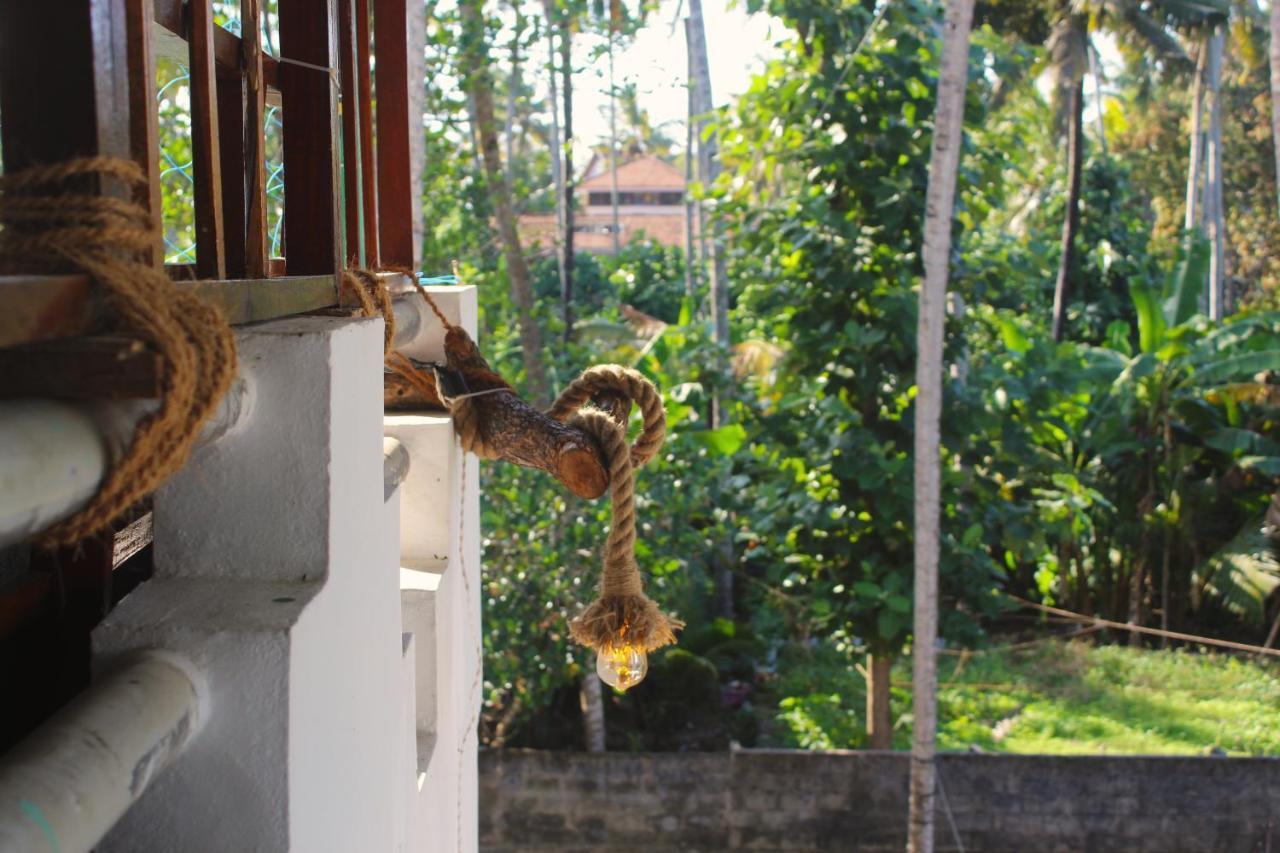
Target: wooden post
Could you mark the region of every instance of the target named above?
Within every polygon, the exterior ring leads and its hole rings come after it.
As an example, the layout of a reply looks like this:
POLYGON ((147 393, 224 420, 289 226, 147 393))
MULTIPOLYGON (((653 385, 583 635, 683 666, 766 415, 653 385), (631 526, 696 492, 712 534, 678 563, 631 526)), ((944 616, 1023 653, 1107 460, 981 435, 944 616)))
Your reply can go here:
POLYGON ((364 208, 362 194, 359 86, 356 79, 357 52, 362 49, 356 38, 355 0, 338 0, 339 20, 339 53, 341 73, 341 110, 343 157, 344 217, 346 248, 345 259, 347 263, 363 267, 367 264, 363 233, 364 208))
POLYGON ((284 138, 286 275, 333 274, 336 288, 343 263, 341 223, 339 205, 339 127, 337 103, 337 31, 336 0, 278 0, 281 59, 278 73, 283 105, 284 138))
POLYGON ((131 95, 128 83, 128 26, 124 0, 108 0, 52 3, 23 0, 0 0, 0 135, 6 171, 15 172, 27 167, 91 155, 131 156, 131 95))
POLYGON ((265 131, 265 108, 266 86, 262 42, 262 0, 241 0, 241 59, 244 75, 243 165, 245 209, 245 276, 251 279, 267 278, 269 269, 269 243, 266 218, 265 131))
POLYGON ((217 109, 219 124, 218 138, 225 254, 225 276, 232 278, 247 278, 246 248, 248 236, 245 157, 247 96, 244 78, 237 74, 224 73, 220 72, 217 77, 217 109))
POLYGON ((408 79, 407 0, 374 0, 374 24, 377 65, 376 69, 377 101, 377 165, 379 184, 377 203, 379 243, 382 264, 416 269, 417 260, 414 256, 412 226, 420 188, 414 187, 411 177, 409 135, 413 129, 409 113, 408 79))
POLYGON ((215 28, 211 0, 193 0, 189 6, 189 29, 187 35, 189 50, 193 169, 196 240, 196 266, 198 278, 221 279, 226 278, 225 242, 218 116, 218 105, 213 38, 215 28))
POLYGON ((373 137, 372 77, 370 59, 369 0, 355 0, 356 61, 357 65, 356 81, 358 88, 359 135, 360 139, 362 219, 364 231, 365 262, 371 268, 382 267, 378 230, 378 198, 377 175, 373 137))

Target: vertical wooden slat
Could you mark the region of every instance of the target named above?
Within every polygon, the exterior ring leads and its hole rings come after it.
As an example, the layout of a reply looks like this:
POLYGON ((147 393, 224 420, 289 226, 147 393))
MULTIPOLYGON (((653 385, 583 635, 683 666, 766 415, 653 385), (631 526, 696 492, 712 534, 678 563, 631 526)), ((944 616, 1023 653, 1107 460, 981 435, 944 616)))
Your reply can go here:
POLYGON ((218 133, 226 275, 231 278, 247 278, 246 247, 247 243, 246 150, 245 116, 247 102, 245 80, 241 76, 220 72, 216 80, 219 129, 218 133))
POLYGON ((284 139, 286 272, 290 275, 333 274, 337 280, 342 264, 338 179, 339 167, 337 141, 340 133, 337 109, 337 88, 333 71, 336 67, 337 16, 335 0, 278 0, 281 58, 279 73, 283 107, 284 139))
POLYGON ((383 264, 415 268, 412 231, 415 191, 411 179, 409 137, 411 124, 409 114, 408 79, 407 0, 374 0, 374 22, 377 63, 377 164, 379 180, 378 205, 378 224, 381 260, 383 264))
POLYGON ((339 49, 341 72, 341 107, 343 154, 343 174, 346 250, 346 258, 349 264, 364 266, 366 257, 363 244, 363 216, 359 122, 360 116, 359 87, 356 81, 356 55, 360 47, 356 41, 355 0, 339 0, 339 49))
POLYGON ((162 206, 158 158, 158 120, 155 92, 155 69, 150 36, 154 12, 152 0, 126 0, 129 86, 130 144, 132 156, 140 165, 146 178, 146 189, 135 193, 135 201, 147 206, 157 236, 149 261, 155 265, 163 264, 162 206))
POLYGON ((241 46, 246 95, 243 129, 244 135, 244 163, 247 206, 246 217, 246 274, 249 279, 266 278, 269 273, 268 259, 269 241, 267 230, 265 187, 264 115, 266 90, 263 74, 262 30, 262 0, 241 0, 241 46))
POLYGON ((357 102, 359 118, 359 138, 362 214, 364 237, 365 261, 370 268, 380 268, 381 260, 378 232, 377 177, 373 133, 373 115, 369 0, 355 0, 357 85, 357 102))
POLYGON ((196 241, 196 273, 202 278, 225 278, 225 257, 217 100, 214 66, 213 32, 214 28, 211 0, 192 0, 189 6, 189 55, 196 241))
POLYGON ((9 172, 75 157, 97 155, 130 156, 130 97, 128 75, 128 36, 124 0, 101 0, 73 3, 37 2, 33 0, 0 0, 0 142, 3 146, 5 167, 9 172))

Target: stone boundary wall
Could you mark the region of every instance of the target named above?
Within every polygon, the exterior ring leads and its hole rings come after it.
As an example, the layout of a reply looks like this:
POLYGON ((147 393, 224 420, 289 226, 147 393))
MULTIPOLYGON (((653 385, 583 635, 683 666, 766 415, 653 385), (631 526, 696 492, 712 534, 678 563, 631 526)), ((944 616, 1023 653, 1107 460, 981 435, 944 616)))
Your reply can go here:
MULTIPOLYGON (((480 844, 489 853, 663 853, 667 851, 904 851, 910 755, 901 752, 747 750, 722 753, 587 753, 499 750, 480 754, 480 844)), ((941 756, 939 770, 952 821, 938 798, 937 850, 1099 853, 1280 853, 1280 758, 1034 756, 951 754, 941 756)))

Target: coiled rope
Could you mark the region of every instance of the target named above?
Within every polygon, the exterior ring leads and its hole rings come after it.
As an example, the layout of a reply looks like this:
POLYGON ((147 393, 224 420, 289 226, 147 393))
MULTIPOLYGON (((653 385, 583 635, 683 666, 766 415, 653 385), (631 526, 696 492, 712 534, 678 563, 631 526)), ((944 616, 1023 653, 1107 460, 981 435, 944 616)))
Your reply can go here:
POLYGON ((132 189, 146 187, 146 178, 135 161, 111 157, 92 157, 32 168, 0 176, 0 271, 13 274, 86 273, 103 289, 114 332, 142 340, 158 353, 163 363, 162 392, 157 410, 138 421, 128 447, 106 475, 96 494, 82 510, 45 530, 38 539, 45 546, 68 545, 105 530, 118 516, 154 490, 186 463, 202 425, 215 410, 235 375, 237 362, 233 332, 217 308, 175 286, 164 271, 148 259, 161 238, 146 208, 134 201, 96 194, 80 189, 96 180, 116 179, 132 189))

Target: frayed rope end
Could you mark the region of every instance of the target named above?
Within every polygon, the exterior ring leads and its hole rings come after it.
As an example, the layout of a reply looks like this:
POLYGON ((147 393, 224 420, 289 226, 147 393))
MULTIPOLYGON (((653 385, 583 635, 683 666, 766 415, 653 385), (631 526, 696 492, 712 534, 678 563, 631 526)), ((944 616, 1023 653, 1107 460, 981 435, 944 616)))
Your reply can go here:
POLYGON ((570 634, 576 642, 596 650, 627 644, 640 647, 647 652, 676 642, 676 632, 685 626, 683 622, 662 612, 654 602, 642 594, 634 595, 608 595, 595 601, 570 623, 570 634))

